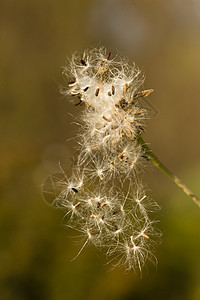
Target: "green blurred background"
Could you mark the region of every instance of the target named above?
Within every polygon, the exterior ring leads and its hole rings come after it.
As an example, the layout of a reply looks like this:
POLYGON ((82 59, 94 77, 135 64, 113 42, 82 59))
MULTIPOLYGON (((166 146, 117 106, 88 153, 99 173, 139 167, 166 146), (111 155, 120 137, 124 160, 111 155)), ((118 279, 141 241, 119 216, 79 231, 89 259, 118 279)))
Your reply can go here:
POLYGON ((136 62, 146 75, 145 88, 152 88, 156 91, 148 98, 156 111, 152 110, 145 138, 162 161, 188 184, 200 196, 200 140, 199 136, 200 122, 200 0, 186 0, 163 1, 155 0, 45 0, 41 1, 33 0, 1 0, 0 9, 0 210, 0 300, 11 300, 47 299, 51 300, 92 299, 127 300, 136 299, 200 299, 200 209, 164 175, 154 167, 148 169, 144 179, 149 186, 151 196, 158 202, 162 209, 158 216, 160 220, 159 226, 163 233, 162 244, 155 250, 158 261, 157 268, 149 262, 141 278, 132 272, 125 275, 122 268, 110 272, 103 257, 92 248, 87 247, 75 262, 70 261, 77 253, 80 247, 61 224, 62 212, 52 208, 45 203, 41 194, 41 186, 47 176, 57 171, 59 160, 68 168, 71 163, 75 141, 66 141, 74 136, 76 128, 72 123, 73 119, 68 113, 76 114, 77 109, 59 94, 59 87, 64 81, 61 75, 62 67, 75 50, 81 51, 100 42, 113 52, 117 49, 124 55, 136 62))

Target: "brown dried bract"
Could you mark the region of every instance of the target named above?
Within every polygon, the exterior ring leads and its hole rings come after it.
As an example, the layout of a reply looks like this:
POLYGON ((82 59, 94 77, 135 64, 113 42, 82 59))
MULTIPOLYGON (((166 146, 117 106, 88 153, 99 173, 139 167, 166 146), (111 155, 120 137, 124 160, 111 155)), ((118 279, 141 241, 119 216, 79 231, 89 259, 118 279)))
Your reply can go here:
POLYGON ((126 93, 128 88, 130 87, 130 84, 126 83, 127 84, 124 84, 123 88, 123 92, 126 93))
POLYGON ((116 232, 118 230, 118 226, 113 222, 112 221, 112 226, 115 230, 116 232))
POLYGON ((111 51, 109 51, 106 57, 107 60, 109 60, 111 55, 111 51))
POLYGON ((149 239, 149 236, 144 233, 142 233, 142 236, 148 239, 149 239))
POLYGON ((146 97, 155 90, 151 89, 150 89, 148 90, 141 91, 136 93, 133 97, 134 100, 141 97, 146 97))
POLYGON ((115 88, 113 84, 112 86, 112 95, 116 94, 115 93, 115 88))
POLYGON ((110 120, 104 116, 102 116, 103 119, 108 122, 111 122, 111 120, 110 120))
POLYGON ((119 209, 115 211, 114 210, 113 215, 116 215, 122 212, 121 209, 119 209))
POLYGON ((74 102, 74 106, 77 106, 83 104, 84 103, 81 99, 75 103, 74 102))
POLYGON ((83 91, 85 92, 90 88, 88 86, 84 88, 83 91))
POLYGON ((82 59, 80 59, 80 61, 83 66, 87 66, 86 62, 82 59))
POLYGON ((96 98, 99 94, 100 89, 98 88, 97 87, 95 94, 96 98))
POLYGON ((75 78, 74 80, 72 80, 68 81, 68 85, 70 86, 75 84, 76 82, 75 78))
POLYGON ((95 231, 91 232, 91 235, 94 236, 100 233, 100 231, 95 231))

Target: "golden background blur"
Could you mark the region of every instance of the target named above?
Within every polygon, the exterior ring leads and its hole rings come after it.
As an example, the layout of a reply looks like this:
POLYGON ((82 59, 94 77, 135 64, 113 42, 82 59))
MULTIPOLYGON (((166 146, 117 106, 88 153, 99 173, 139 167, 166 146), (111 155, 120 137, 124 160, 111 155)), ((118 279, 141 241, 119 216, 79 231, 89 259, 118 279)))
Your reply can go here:
POLYGON ((150 112, 152 118, 148 121, 147 132, 144 137, 161 160, 187 183, 200 196, 200 140, 199 136, 200 122, 200 1, 190 0, 161 1, 157 0, 45 0, 41 1, 33 0, 1 0, 0 9, 0 177, 0 300, 18 300, 41 299, 45 300, 102 299, 116 300, 165 299, 176 300, 181 299, 200 300, 200 209, 164 175, 154 167, 149 167, 145 177, 152 196, 162 208, 159 214, 160 221, 159 226, 163 233, 162 244, 155 250, 158 261, 157 268, 149 262, 141 277, 131 272, 125 275, 122 268, 110 272, 105 262, 104 258, 91 247, 87 247, 75 261, 70 261, 80 249, 80 244, 74 244, 74 239, 70 237, 68 230, 61 225, 62 212, 52 208, 45 203, 41 194, 41 186, 47 176, 57 170, 59 161, 70 167, 75 141, 66 141, 74 136, 76 128, 69 113, 76 114, 77 108, 59 94, 59 87, 64 81, 61 75, 62 69, 75 50, 81 52, 89 47, 100 43, 115 53, 117 49, 140 67, 146 76, 145 88, 152 88, 156 91, 147 99, 155 109, 150 112))

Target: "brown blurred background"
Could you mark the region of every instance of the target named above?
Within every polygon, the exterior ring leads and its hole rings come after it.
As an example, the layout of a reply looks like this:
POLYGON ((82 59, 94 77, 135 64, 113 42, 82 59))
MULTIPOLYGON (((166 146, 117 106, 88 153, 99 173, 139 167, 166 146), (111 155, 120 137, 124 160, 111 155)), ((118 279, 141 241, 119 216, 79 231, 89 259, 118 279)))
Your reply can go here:
POLYGON ((152 197, 158 202, 162 209, 159 215, 160 221, 159 226, 163 233, 162 244, 155 250, 158 261, 157 268, 149 262, 141 278, 132 272, 125 274, 121 268, 110 272, 100 253, 89 247, 74 261, 70 261, 77 253, 80 247, 61 224, 62 212, 49 207, 43 200, 40 189, 45 178, 57 170, 59 161, 70 167, 75 141, 66 141, 74 136, 76 128, 72 123, 73 119, 68 113, 76 114, 76 108, 59 94, 59 87, 64 81, 61 75, 62 67, 75 50, 81 52, 86 48, 100 43, 115 52, 117 48, 121 53, 137 63, 146 75, 145 88, 152 88, 156 91, 147 99, 157 111, 152 110, 145 137, 154 151, 164 163, 185 181, 196 192, 200 196, 200 140, 199 136, 200 122, 200 0, 186 0, 163 1, 155 0, 45 0, 41 1, 33 0, 1 0, 0 9, 0 197, 0 300, 18 300, 41 299, 45 300, 92 299, 126 300, 139 299, 185 299, 200 300, 200 209, 164 175, 154 167, 148 169, 145 177, 152 197))

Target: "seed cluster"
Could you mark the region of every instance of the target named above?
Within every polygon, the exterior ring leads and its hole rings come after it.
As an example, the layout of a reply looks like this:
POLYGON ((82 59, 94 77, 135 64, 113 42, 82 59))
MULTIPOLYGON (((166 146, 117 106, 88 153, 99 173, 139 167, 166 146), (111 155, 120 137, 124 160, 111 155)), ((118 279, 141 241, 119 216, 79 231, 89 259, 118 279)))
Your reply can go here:
POLYGON ((85 52, 81 58, 75 54, 70 62, 70 67, 64 68, 64 73, 70 79, 68 89, 62 92, 66 95, 70 95, 75 99, 74 106, 85 106, 81 111, 78 140, 78 154, 72 169, 72 175, 69 179, 61 168, 61 173, 49 177, 44 186, 43 192, 46 199, 51 195, 51 204, 65 211, 65 219, 67 226, 81 232, 85 239, 83 246, 79 252, 90 242, 98 248, 103 250, 115 266, 123 264, 127 270, 134 269, 141 269, 147 259, 153 260, 152 248, 155 244, 159 233, 154 227, 155 221, 150 219, 150 215, 158 208, 157 204, 146 195, 140 177, 140 170, 146 158, 141 147, 136 142, 136 137, 141 134, 144 129, 144 123, 148 113, 140 104, 140 98, 148 96, 153 90, 138 91, 144 80, 140 75, 140 71, 135 65, 130 66, 126 60, 116 57, 111 60, 111 52, 107 52, 104 47, 85 52))

